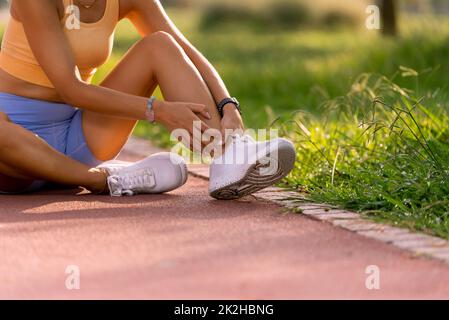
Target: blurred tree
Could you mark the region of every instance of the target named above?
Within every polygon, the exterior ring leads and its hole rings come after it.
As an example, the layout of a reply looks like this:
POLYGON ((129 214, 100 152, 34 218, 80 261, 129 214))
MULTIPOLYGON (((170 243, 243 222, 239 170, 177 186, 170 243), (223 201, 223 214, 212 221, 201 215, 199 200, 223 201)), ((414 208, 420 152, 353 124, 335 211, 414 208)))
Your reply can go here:
POLYGON ((446 0, 434 0, 432 1, 433 9, 433 13, 444 14, 448 15, 449 13, 449 2, 446 0))
POLYGON ((380 0, 380 5, 382 24, 383 25, 382 30, 383 34, 389 36, 393 36, 397 35, 398 31, 397 22, 397 13, 398 5, 397 0, 380 0))
POLYGON ((0 9, 6 8, 8 5, 8 0, 0 0, 0 9))

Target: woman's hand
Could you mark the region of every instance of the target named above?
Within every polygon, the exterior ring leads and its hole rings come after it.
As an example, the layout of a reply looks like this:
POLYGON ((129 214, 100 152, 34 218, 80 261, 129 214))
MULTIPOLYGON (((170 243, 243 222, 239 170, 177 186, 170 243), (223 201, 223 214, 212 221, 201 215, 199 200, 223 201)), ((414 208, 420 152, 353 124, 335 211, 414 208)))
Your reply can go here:
POLYGON ((181 137, 184 141, 190 137, 189 144, 191 148, 193 139, 197 139, 202 145, 202 133, 203 133, 210 128, 200 119, 212 119, 205 105, 192 103, 172 102, 161 101, 155 100, 154 105, 155 120, 168 129, 171 134, 175 130, 183 129, 186 134, 181 137), (201 136, 197 137, 194 137, 194 122, 197 122, 201 124, 201 136), (189 137, 187 137, 187 132, 189 137))
POLYGON ((244 130, 244 126, 242 118, 239 112, 235 107, 234 105, 230 104, 226 106, 225 106, 223 110, 223 117, 221 123, 223 137, 227 138, 226 137, 226 130, 231 130, 240 132, 242 135, 244 130))

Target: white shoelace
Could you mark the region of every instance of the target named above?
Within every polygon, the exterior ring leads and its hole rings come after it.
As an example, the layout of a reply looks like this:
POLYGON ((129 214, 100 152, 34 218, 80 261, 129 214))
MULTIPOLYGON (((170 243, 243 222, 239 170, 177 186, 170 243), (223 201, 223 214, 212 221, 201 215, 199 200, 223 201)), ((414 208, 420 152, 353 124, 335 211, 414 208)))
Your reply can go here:
POLYGON ((148 168, 130 172, 122 172, 116 175, 112 175, 108 177, 108 183, 110 191, 112 196, 132 196, 136 194, 140 190, 150 190, 156 186, 154 173, 151 169, 148 168))
POLYGON ((232 138, 234 143, 238 142, 236 141, 241 141, 245 143, 254 142, 256 141, 251 137, 252 136, 246 135, 242 136, 237 134, 233 134, 235 135, 231 135, 231 139, 232 138))

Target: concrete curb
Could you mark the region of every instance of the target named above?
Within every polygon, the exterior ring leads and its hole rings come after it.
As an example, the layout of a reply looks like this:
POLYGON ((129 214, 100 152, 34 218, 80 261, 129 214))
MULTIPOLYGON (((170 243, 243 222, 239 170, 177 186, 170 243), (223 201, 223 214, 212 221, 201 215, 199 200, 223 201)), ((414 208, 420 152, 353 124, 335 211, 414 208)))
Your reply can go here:
MULTIPOLYGON (((359 214, 334 208, 331 206, 323 204, 307 203, 305 199, 301 199, 299 193, 279 188, 274 187, 263 190, 253 196, 258 200, 277 204, 286 208, 290 211, 300 213, 312 219, 328 223, 340 228, 353 232, 361 236, 365 237, 386 243, 407 251, 416 257, 426 257, 442 261, 449 264, 449 242, 440 238, 387 225, 376 223, 365 218, 359 214)), ((125 147, 124 152, 146 156, 150 154, 164 150, 152 147, 148 141, 132 137, 125 147)), ((189 165, 189 173, 193 176, 203 179, 208 180, 209 176, 208 166, 204 165, 189 165)))

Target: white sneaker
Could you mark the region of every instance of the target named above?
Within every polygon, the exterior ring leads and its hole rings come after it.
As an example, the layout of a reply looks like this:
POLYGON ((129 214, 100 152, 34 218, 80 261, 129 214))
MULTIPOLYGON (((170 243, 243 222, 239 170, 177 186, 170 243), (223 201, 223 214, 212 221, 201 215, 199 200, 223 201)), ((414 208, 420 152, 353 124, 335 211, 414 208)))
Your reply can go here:
POLYGON ((296 152, 294 146, 290 141, 280 138, 269 141, 259 142, 254 141, 250 136, 245 136, 241 137, 237 135, 232 137, 233 141, 226 149, 224 153, 221 157, 214 159, 210 168, 210 182, 209 189, 210 195, 214 198, 222 200, 228 200, 237 199, 254 193, 265 188, 273 185, 287 176, 293 168, 296 160, 296 152))
POLYGON ((132 196, 138 194, 159 194, 171 191, 180 187, 186 183, 188 175, 187 167, 183 158, 173 153, 158 153, 136 163, 117 161, 106 162, 98 167, 106 170, 109 174, 107 181, 111 196, 117 197, 126 196, 132 196))

